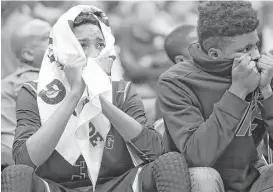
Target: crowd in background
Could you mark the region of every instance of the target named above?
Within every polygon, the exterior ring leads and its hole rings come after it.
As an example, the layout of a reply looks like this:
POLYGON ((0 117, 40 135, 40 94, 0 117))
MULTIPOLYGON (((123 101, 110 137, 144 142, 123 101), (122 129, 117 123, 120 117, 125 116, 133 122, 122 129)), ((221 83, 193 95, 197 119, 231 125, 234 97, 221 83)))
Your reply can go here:
MULTIPOLYGON (((87 4, 96 6, 104 11, 110 19, 110 24, 116 40, 116 47, 124 72, 124 78, 133 81, 137 86, 137 90, 144 100, 144 104, 154 106, 156 94, 155 88, 158 77, 173 64, 165 54, 163 46, 165 36, 178 26, 188 24, 196 26, 197 20, 197 9, 198 1, 2 1, 1 13, 2 23, 1 44, 2 42, 1 73, 1 79, 14 72, 19 64, 11 50, 10 41, 10 37, 13 31, 21 25, 34 18, 38 18, 46 21, 53 25, 61 14, 68 10, 72 6, 80 4, 87 4)), ((259 32, 263 40, 263 47, 267 49, 273 49, 272 41, 273 35, 273 25, 272 16, 273 2, 268 2, 254 1, 252 6, 258 10, 260 21, 259 32)), ((147 110, 148 115, 152 121, 156 120, 156 115, 153 109, 148 107, 147 110)))

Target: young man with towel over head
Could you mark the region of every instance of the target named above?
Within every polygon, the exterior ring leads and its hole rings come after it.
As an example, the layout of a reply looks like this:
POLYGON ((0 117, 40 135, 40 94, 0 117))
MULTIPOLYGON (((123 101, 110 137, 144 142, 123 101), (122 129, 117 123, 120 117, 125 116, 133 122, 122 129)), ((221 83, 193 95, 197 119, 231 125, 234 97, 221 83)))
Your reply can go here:
POLYGON ((7 167, 2 174, 2 191, 13 192, 47 191, 54 192, 80 192, 87 191, 110 192, 153 191, 186 192, 190 190, 190 185, 186 161, 180 153, 165 153, 164 145, 160 134, 151 127, 145 126, 146 119, 142 102, 131 84, 123 81, 111 82, 111 67, 115 58, 114 49, 114 39, 109 26, 108 19, 103 12, 95 7, 81 5, 72 8, 62 15, 52 29, 49 40, 49 45, 44 57, 38 81, 26 83, 20 91, 17 102, 17 125, 13 149, 13 154, 16 165, 7 167))

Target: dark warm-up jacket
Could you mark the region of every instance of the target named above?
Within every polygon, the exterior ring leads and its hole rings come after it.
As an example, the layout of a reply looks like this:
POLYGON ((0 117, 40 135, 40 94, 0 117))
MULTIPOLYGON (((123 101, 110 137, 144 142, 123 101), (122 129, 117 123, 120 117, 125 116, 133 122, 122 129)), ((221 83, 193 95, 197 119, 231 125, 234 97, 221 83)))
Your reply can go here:
POLYGON ((163 114, 166 130, 164 137, 170 149, 174 151, 179 151, 185 154, 188 160, 189 166, 205 166, 214 167, 220 173, 226 187, 238 191, 245 191, 259 177, 259 173, 254 163, 259 159, 256 148, 264 136, 266 128, 273 139, 273 95, 267 99, 260 102, 264 106, 259 106, 259 110, 255 110, 253 102, 247 102, 251 100, 251 94, 247 96, 246 102, 227 90, 231 85, 231 78, 223 77, 210 74, 197 67, 194 61, 188 61, 183 63, 177 64, 164 73, 159 79, 158 86, 159 103, 163 114))

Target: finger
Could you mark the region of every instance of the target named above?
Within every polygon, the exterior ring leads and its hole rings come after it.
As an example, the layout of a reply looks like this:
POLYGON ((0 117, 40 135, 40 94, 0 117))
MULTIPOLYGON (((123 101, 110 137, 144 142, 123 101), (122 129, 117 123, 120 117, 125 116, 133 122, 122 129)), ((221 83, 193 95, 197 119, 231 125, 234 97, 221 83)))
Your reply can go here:
POLYGON ((257 61, 268 65, 271 66, 273 65, 273 60, 269 60, 266 58, 263 57, 261 58, 257 61))
POLYGON ((268 51, 265 51, 264 54, 272 59, 273 59, 273 55, 268 51))
POLYGON ((248 66, 247 66, 250 71, 254 71, 252 70, 257 69, 256 64, 256 62, 252 61, 251 60, 248 66))
POLYGON ((269 61, 266 59, 262 58, 257 61, 264 64, 265 64, 269 66, 272 66, 273 65, 273 61, 269 61))
POLYGON ((252 69, 252 68, 256 67, 256 62, 252 61, 250 61, 248 65, 248 68, 252 69))
POLYGON ((241 68, 241 71, 244 72, 245 75, 248 75, 252 73, 254 68, 256 67, 256 66, 255 62, 251 61, 247 66, 241 68))
POLYGON ((253 70, 255 73, 259 73, 259 71, 257 67, 254 67, 253 70))
POLYGON ((70 59, 68 60, 74 61, 80 58, 82 58, 80 55, 76 54, 69 54, 66 56, 70 59))
POLYGON ((247 67, 249 64, 251 60, 251 57, 249 56, 245 56, 241 61, 237 67, 236 67, 238 71, 243 71, 247 69, 247 67))
POLYGON ((86 59, 78 55, 70 55, 70 56, 67 62, 66 63, 67 66, 76 67, 80 67, 78 66, 83 64, 81 63, 86 59))
POLYGON ((260 76, 260 74, 257 67, 256 68, 256 64, 253 60, 249 65, 248 67, 252 67, 248 69, 250 70, 249 75, 251 74, 255 74, 260 76))
POLYGON ((235 58, 233 62, 233 68, 236 68, 240 63, 240 58, 235 58))
POLYGON ((85 60, 81 58, 75 58, 77 59, 73 60, 73 62, 71 66, 73 67, 77 67, 78 63, 81 63, 85 60))
POLYGON ((263 54, 260 59, 262 59, 266 60, 270 62, 272 62, 272 58, 264 54, 263 54))
POLYGON ((257 66, 260 68, 270 68, 271 66, 265 63, 259 61, 258 63, 257 61, 257 66))
POLYGON ((64 68, 65 71, 69 70, 70 68, 71 70, 71 66, 65 65, 64 68))
POLYGON ((77 68, 78 67, 84 67, 86 64, 86 59, 84 58, 78 58, 78 59, 74 61, 74 65, 75 64, 74 66, 77 68))
POLYGON ((239 65, 243 59, 248 55, 245 54, 243 55, 239 56, 241 57, 236 57, 233 62, 233 68, 236 68, 238 65, 239 67, 239 65))
POLYGON ((251 57, 249 56, 247 56, 243 58, 241 62, 241 66, 242 65, 246 66, 250 64, 251 60, 251 57))
POLYGON ((264 70, 265 69, 269 69, 270 67, 271 66, 262 62, 258 61, 257 63, 257 67, 260 69, 264 70))

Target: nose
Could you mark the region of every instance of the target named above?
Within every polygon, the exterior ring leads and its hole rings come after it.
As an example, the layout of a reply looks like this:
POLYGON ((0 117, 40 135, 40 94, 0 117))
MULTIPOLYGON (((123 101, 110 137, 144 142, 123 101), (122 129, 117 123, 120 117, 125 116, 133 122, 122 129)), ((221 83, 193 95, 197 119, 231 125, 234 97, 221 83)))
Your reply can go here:
POLYGON ((114 55, 110 55, 109 58, 110 58, 114 61, 116 58, 116 56, 114 55))
POLYGON ((250 55, 252 59, 253 61, 254 59, 254 61, 259 59, 260 57, 260 53, 258 49, 259 48, 254 48, 250 53, 250 55))

